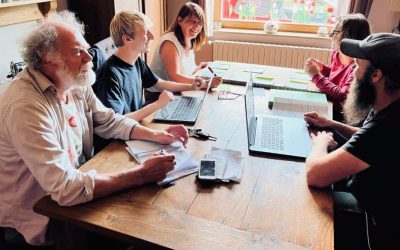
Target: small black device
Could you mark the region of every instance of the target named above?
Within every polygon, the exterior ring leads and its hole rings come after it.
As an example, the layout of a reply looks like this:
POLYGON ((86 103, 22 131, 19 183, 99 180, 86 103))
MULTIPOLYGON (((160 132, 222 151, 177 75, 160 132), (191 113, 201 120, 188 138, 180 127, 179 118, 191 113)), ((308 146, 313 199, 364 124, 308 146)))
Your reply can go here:
POLYGON ((7 74, 7 78, 14 78, 18 73, 24 69, 26 65, 25 64, 24 62, 15 62, 11 61, 10 66, 10 72, 8 76, 7 74))
POLYGON ((200 165, 198 176, 199 179, 206 180, 215 180, 216 176, 215 161, 213 160, 201 160, 200 165))
POLYGON ((202 140, 209 140, 216 141, 217 139, 216 137, 212 136, 209 134, 201 130, 203 129, 188 128, 188 132, 190 137, 193 137, 202 140))

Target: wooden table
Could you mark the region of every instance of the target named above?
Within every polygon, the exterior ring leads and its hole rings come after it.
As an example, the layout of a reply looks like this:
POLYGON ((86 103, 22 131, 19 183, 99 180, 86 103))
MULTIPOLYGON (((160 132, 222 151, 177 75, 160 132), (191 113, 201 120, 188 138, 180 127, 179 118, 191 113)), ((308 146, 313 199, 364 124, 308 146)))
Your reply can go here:
MULTIPOLYGON (((200 113, 196 126, 217 137, 217 142, 201 141, 191 138, 187 149, 197 160, 209 152, 212 146, 242 151, 245 163, 243 178, 240 184, 216 184, 210 187, 202 187, 193 175, 178 180, 175 185, 164 189, 152 183, 135 189, 127 190, 111 196, 73 207, 60 207, 48 197, 41 199, 35 206, 35 211, 56 220, 65 221, 81 227, 135 244, 152 248, 193 249, 333 249, 333 204, 330 191, 309 188, 306 183, 304 160, 273 156, 252 156, 248 155, 245 119, 244 97, 240 97, 235 100, 218 100, 216 91, 208 95, 200 113)), ((115 141, 80 168, 84 171, 95 169, 100 173, 107 173, 137 166, 135 161, 126 150, 123 142, 115 141)), ((257 112, 267 112, 267 96, 256 96, 257 112)), ((164 128, 168 125, 151 123, 151 118, 147 118, 142 124, 155 128, 164 128)))

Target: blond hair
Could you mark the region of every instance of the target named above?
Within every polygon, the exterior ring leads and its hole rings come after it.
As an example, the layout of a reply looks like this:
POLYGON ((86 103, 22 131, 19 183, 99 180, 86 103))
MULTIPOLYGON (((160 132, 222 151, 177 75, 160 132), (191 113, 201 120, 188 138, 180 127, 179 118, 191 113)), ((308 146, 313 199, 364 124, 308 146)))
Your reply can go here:
POLYGON ((138 25, 143 25, 145 29, 150 29, 153 25, 152 21, 145 15, 143 13, 131 11, 123 11, 116 14, 112 20, 110 24, 110 34, 116 46, 119 47, 124 45, 123 42, 122 35, 126 35, 134 39, 138 25))

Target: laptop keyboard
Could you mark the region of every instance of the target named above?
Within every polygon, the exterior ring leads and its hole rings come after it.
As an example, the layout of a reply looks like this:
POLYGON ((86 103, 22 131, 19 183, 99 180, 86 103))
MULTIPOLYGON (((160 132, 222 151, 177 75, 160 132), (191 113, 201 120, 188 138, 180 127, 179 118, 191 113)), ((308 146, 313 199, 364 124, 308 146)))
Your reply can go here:
POLYGON ((275 150, 284 150, 283 127, 283 122, 281 119, 277 118, 263 117, 262 124, 262 126, 261 147, 264 148, 275 150))
POLYGON ((196 98, 188 98, 182 97, 179 102, 174 111, 171 115, 170 119, 179 120, 186 120, 193 116, 194 107, 196 106, 196 98))

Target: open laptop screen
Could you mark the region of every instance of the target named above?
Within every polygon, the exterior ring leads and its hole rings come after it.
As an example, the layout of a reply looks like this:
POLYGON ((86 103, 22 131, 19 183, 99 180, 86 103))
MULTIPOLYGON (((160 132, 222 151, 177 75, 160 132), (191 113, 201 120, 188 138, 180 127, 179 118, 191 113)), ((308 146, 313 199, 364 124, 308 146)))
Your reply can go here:
POLYGON ((213 75, 210 79, 209 77, 207 88, 203 95, 202 100, 203 102, 205 98, 209 91, 211 87, 212 79, 213 81, 213 75))
POLYGON ((249 145, 254 145, 256 129, 256 121, 254 107, 254 97, 253 88, 252 73, 250 72, 248 81, 247 82, 246 87, 245 104, 246 110, 245 108, 246 116, 246 122, 248 137, 248 141, 249 145))

